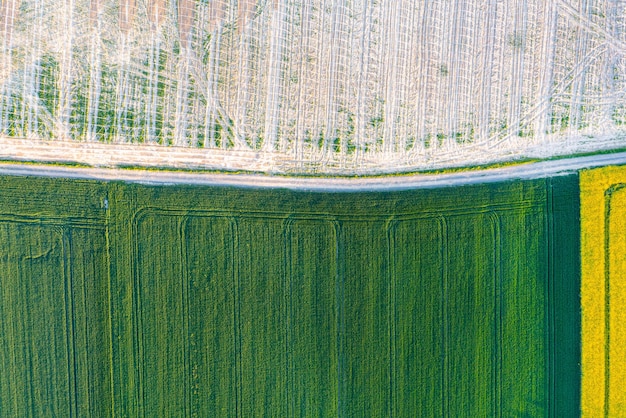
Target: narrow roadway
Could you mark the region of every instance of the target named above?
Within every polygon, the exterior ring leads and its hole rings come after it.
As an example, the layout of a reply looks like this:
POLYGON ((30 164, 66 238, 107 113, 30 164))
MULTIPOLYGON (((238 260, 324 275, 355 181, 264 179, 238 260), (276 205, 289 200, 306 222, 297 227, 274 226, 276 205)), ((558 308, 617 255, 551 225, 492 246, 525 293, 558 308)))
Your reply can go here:
POLYGON ((157 185, 180 185, 184 184, 214 186, 225 186, 255 188, 281 188, 311 191, 343 192, 404 190, 422 188, 432 188, 496 182, 518 179, 530 179, 569 174, 581 169, 610 165, 626 165, 626 152, 581 157, 557 159, 546 161, 512 165, 498 168, 476 169, 439 174, 418 174, 405 175, 349 177, 317 177, 250 174, 209 173, 183 171, 154 171, 134 169, 78 167, 44 164, 27 164, 16 162, 0 162, 0 175, 33 176, 56 178, 91 179, 105 181, 121 181, 157 185))

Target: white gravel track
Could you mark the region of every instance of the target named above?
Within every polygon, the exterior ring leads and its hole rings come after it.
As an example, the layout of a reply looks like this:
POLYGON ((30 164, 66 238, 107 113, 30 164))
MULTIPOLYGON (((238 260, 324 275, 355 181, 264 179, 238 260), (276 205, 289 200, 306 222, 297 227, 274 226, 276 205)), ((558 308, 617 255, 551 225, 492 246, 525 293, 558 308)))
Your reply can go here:
POLYGON ((183 171, 155 171, 134 169, 79 167, 45 164, 10 162, 0 163, 0 175, 29 176, 98 180, 103 181, 119 181, 155 185, 189 185, 222 186, 249 188, 280 188, 309 191, 345 192, 408 190, 412 189, 431 188, 498 182, 519 179, 534 179, 571 174, 579 170, 602 166, 626 164, 626 152, 604 154, 511 165, 505 167, 482 169, 474 169, 438 174, 418 174, 392 176, 332 177, 317 177, 252 174, 207 173, 183 171))

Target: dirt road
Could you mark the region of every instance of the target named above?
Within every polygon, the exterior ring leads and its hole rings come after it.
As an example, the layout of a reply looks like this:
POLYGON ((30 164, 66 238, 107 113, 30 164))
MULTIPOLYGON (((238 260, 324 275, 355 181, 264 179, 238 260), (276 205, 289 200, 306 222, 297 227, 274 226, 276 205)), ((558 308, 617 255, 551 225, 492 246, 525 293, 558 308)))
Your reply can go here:
POLYGON ((122 181, 156 185, 179 184, 265 188, 281 188, 301 190, 341 192, 403 190, 421 188, 431 188, 495 182, 517 179, 529 179, 563 175, 582 169, 600 166, 626 164, 626 152, 554 160, 514 165, 499 168, 471 170, 440 174, 422 174, 370 177, 307 177, 253 174, 206 173, 182 171, 154 171, 131 169, 84 167, 74 167, 44 164, 27 164, 16 162, 8 162, 0 163, 0 175, 39 176, 57 178, 91 179, 106 181, 122 181))

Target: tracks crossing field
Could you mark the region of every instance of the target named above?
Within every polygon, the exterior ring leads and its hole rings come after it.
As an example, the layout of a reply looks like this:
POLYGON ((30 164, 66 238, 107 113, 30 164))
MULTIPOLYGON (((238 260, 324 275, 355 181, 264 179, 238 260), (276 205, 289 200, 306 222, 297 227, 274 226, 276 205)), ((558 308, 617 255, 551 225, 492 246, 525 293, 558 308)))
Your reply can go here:
POLYGON ((228 187, 144 185, 126 183, 10 176, 0 177, 0 240, 0 367, 8 378, 0 380, 0 411, 8 416, 474 416, 573 416, 580 408, 580 235, 578 174, 559 177, 406 191, 341 193, 228 187))

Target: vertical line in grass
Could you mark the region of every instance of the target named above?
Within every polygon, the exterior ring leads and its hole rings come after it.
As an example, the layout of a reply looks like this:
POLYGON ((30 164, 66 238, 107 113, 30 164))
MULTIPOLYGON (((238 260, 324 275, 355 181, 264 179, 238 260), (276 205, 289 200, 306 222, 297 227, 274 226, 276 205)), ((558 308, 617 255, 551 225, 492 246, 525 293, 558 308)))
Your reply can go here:
POLYGON ((448 368, 449 364, 448 347, 448 320, 448 271, 449 267, 448 262, 449 258, 448 229, 447 220, 444 215, 437 216, 438 224, 439 244, 442 270, 441 271, 441 304, 440 308, 442 329, 441 327, 442 349, 441 355, 442 369, 441 383, 442 409, 442 417, 447 417, 449 409, 449 395, 447 391, 449 387, 449 372, 448 368))
POLYGON ((292 228, 294 219, 288 216, 284 221, 283 228, 283 243, 284 247, 283 262, 284 281, 283 296, 283 311, 285 315, 282 327, 285 331, 284 351, 285 359, 285 374, 287 381, 285 385, 287 409, 287 416, 296 416, 294 394, 296 393, 293 388, 295 377, 293 371, 293 359, 291 358, 290 343, 291 320, 290 316, 291 296, 291 286, 293 270, 292 261, 292 244, 293 232, 292 228))
POLYGON ((70 242, 69 233, 65 227, 55 230, 61 237, 62 257, 65 292, 66 333, 68 378, 68 387, 69 413, 71 417, 77 416, 77 401, 76 396, 78 392, 76 374, 77 374, 76 367, 77 362, 76 355, 76 347, 74 325, 74 317, 75 315, 73 281, 71 273, 71 263, 69 262, 70 252, 70 242))
POLYGON ((502 324, 503 319, 502 302, 502 275, 501 234, 501 221, 500 216, 497 212, 489 211, 488 216, 491 223, 494 243, 493 253, 494 261, 494 352, 493 387, 493 409, 494 417, 502 417, 502 345, 503 341, 502 324))
POLYGON ((396 333, 395 308, 396 307, 395 294, 396 281, 395 274, 395 247, 397 220, 391 219, 387 224, 386 230, 387 246, 387 252, 386 256, 387 260, 388 300, 389 357, 389 416, 393 417, 397 416, 396 399, 396 359, 395 355, 396 351, 396 343, 395 339, 396 333))
POLYGON ((342 386, 344 378, 343 373, 344 353, 343 348, 345 332, 344 309, 343 305, 344 301, 344 275, 345 259, 344 248, 345 238, 343 234, 343 226, 341 221, 337 221, 335 225, 337 241, 336 254, 337 266, 336 279, 336 287, 335 291, 336 295, 337 328, 337 339, 336 343, 337 355, 337 415, 342 416, 342 386))
POLYGON ((192 416, 192 402, 191 389, 194 383, 189 381, 193 378, 190 365, 189 313, 189 267, 187 255, 187 232, 189 216, 180 216, 178 219, 178 228, 179 242, 180 270, 181 284, 183 288, 181 294, 181 305, 183 328, 182 332, 184 345, 183 360, 184 375, 183 402, 185 410, 185 416, 192 416))
POLYGON ((237 221, 235 217, 229 218, 230 223, 231 249, 232 256, 230 260, 234 293, 233 302, 233 306, 234 346, 235 350, 234 355, 234 373, 235 379, 234 383, 235 403, 235 417, 242 418, 242 387, 243 377, 242 373, 241 318, 240 312, 241 312, 239 265, 241 261, 240 257, 239 242, 239 234, 237 221))
POLYGON ((546 187, 548 192, 547 201, 547 209, 546 218, 548 222, 547 227, 548 254, 547 259, 548 264, 546 285, 547 287, 547 305, 548 325, 546 328, 548 347, 548 371, 547 375, 548 383, 547 403, 546 408, 549 417, 555 417, 557 413, 556 408, 556 371, 557 363, 555 333, 557 332, 555 318, 556 295, 554 290, 556 277, 556 254, 555 241, 556 237, 555 230, 555 221, 554 186, 552 181, 548 180, 546 187))
POLYGON ((554 215, 553 186, 550 180, 546 180, 546 187, 547 191, 545 220, 546 224, 547 239, 546 261, 547 265, 546 272, 546 288, 545 297, 546 321, 545 331, 547 345, 546 349, 547 355, 546 361, 547 365, 546 382, 547 386, 546 403, 546 410, 549 417, 555 417, 554 402, 555 369, 556 365, 555 358, 555 344, 553 336, 556 331, 554 321, 554 306, 555 302, 554 287, 554 265, 553 261, 555 256, 554 241, 555 237, 554 230, 554 215))
MULTIPOLYGON (((24 354, 24 360, 28 374, 24 378, 29 396, 29 399, 25 399, 24 405, 24 409, 30 409, 31 416, 36 416, 35 406, 36 394, 33 384, 34 379, 33 372, 34 371, 32 345, 26 343, 27 331, 32 323, 32 319, 31 310, 25 305, 29 305, 27 301, 31 284, 29 279, 33 278, 32 264, 28 263, 24 269, 23 277, 20 273, 19 263, 19 259, 16 258, 15 266, 20 277, 20 284, 24 284, 22 289, 24 293, 19 296, 19 301, 23 306, 24 311, 24 317, 21 323, 20 332, 22 340, 22 344, 27 347, 24 354)), ((32 258, 32 247, 33 239, 27 228, 24 232, 24 242, 28 244, 29 254, 32 258)), ((16 351, 20 350, 16 346, 16 351)), ((17 227, 18 230, 23 228, 17 227)), ((20 409, 16 408, 16 411, 20 409)))
POLYGON ((111 200, 109 194, 109 187, 104 198, 106 214, 105 215, 105 240, 106 276, 108 281, 107 290, 108 305, 109 339, 109 372, 110 386, 111 402, 111 413, 116 413, 115 404, 114 351, 113 325, 114 311, 112 296, 113 294, 112 285, 112 269, 111 244, 111 209, 117 210, 116 200, 111 200), (112 202, 112 207, 108 205, 112 202))
POLYGON ((141 301, 140 297, 141 291, 141 283, 139 271, 139 234, 138 229, 139 221, 142 215, 141 208, 136 210, 132 217, 132 225, 130 235, 127 242, 131 243, 133 253, 130 258, 131 266, 131 270, 133 275, 132 280, 132 325, 134 327, 133 338, 133 351, 134 356, 136 388, 135 393, 135 401, 137 405, 137 411, 139 416, 145 416, 144 409, 146 403, 143 385, 144 376, 143 345, 143 323, 141 301))

